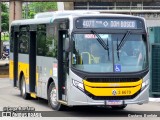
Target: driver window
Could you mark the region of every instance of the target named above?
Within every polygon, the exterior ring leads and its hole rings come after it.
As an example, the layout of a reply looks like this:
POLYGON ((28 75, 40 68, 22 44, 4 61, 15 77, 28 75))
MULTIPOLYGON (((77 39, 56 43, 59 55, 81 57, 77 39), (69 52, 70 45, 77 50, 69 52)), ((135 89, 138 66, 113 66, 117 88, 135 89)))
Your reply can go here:
POLYGON ((65 45, 64 44, 67 37, 68 39, 68 37, 67 33, 66 33, 62 35, 63 43, 63 61, 66 61, 68 58, 68 54, 69 53, 65 52, 65 45))

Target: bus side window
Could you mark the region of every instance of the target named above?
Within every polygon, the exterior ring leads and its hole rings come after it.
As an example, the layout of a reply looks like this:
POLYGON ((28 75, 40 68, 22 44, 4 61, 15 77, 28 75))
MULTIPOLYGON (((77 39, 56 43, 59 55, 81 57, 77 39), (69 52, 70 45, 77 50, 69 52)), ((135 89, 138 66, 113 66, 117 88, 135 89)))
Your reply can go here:
POLYGON ((46 25, 38 25, 37 32, 37 55, 44 56, 46 55, 46 25))
POLYGON ((56 25, 56 23, 53 27, 54 31, 53 29, 53 51, 52 51, 53 53, 53 57, 57 58, 58 46, 58 34, 57 29, 58 29, 56 25))
POLYGON ((51 24, 48 24, 47 27, 46 31, 47 29, 46 35, 47 33, 46 42, 46 56, 48 57, 52 57, 55 55, 53 54, 54 48, 54 34, 53 36, 54 32, 54 26, 51 24))
POLYGON ((21 53, 25 54, 29 52, 29 34, 28 36, 29 32, 27 29, 27 26, 23 26, 22 25, 21 30, 19 34, 19 53, 21 53))

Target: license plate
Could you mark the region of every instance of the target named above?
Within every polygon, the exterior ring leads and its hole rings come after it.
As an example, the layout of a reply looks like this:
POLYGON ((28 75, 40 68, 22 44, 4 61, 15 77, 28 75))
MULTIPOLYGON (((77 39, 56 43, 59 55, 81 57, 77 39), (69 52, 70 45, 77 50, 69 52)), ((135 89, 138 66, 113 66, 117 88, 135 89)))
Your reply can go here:
POLYGON ((106 100, 106 105, 122 105, 123 104, 123 100, 106 100))

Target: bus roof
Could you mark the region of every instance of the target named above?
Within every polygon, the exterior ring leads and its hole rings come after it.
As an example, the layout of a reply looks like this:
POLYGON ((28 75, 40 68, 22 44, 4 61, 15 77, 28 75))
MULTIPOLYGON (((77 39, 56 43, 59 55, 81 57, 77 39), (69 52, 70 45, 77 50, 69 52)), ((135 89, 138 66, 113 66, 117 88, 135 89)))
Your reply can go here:
POLYGON ((11 26, 18 25, 23 25, 34 24, 38 24, 53 23, 51 22, 55 19, 62 18, 69 18, 80 17, 84 17, 88 16, 89 17, 94 17, 92 16, 97 17, 95 16, 100 17, 100 16, 107 17, 122 17, 137 18, 145 20, 144 19, 144 18, 136 16, 121 14, 115 14, 105 13, 101 13, 93 11, 93 12, 91 11, 78 10, 74 11, 63 11, 49 12, 39 13, 35 15, 34 19, 28 19, 20 20, 16 20, 11 23, 11 26))
POLYGON ((95 13, 93 14, 100 13, 100 12, 93 11, 79 10, 67 10, 65 11, 61 11, 47 12, 39 13, 34 16, 35 19, 42 18, 50 17, 63 16, 70 15, 83 14, 91 14, 95 13))

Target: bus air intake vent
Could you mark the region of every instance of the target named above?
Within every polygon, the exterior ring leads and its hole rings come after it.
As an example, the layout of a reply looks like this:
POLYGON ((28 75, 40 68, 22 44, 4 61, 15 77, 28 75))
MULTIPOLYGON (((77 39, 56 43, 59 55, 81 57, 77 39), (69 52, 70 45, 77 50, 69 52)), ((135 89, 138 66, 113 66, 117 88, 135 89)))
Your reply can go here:
POLYGON ((140 80, 142 78, 87 78, 87 80, 85 81, 92 82, 100 82, 100 83, 104 82, 108 83, 106 82, 136 82, 140 80))

